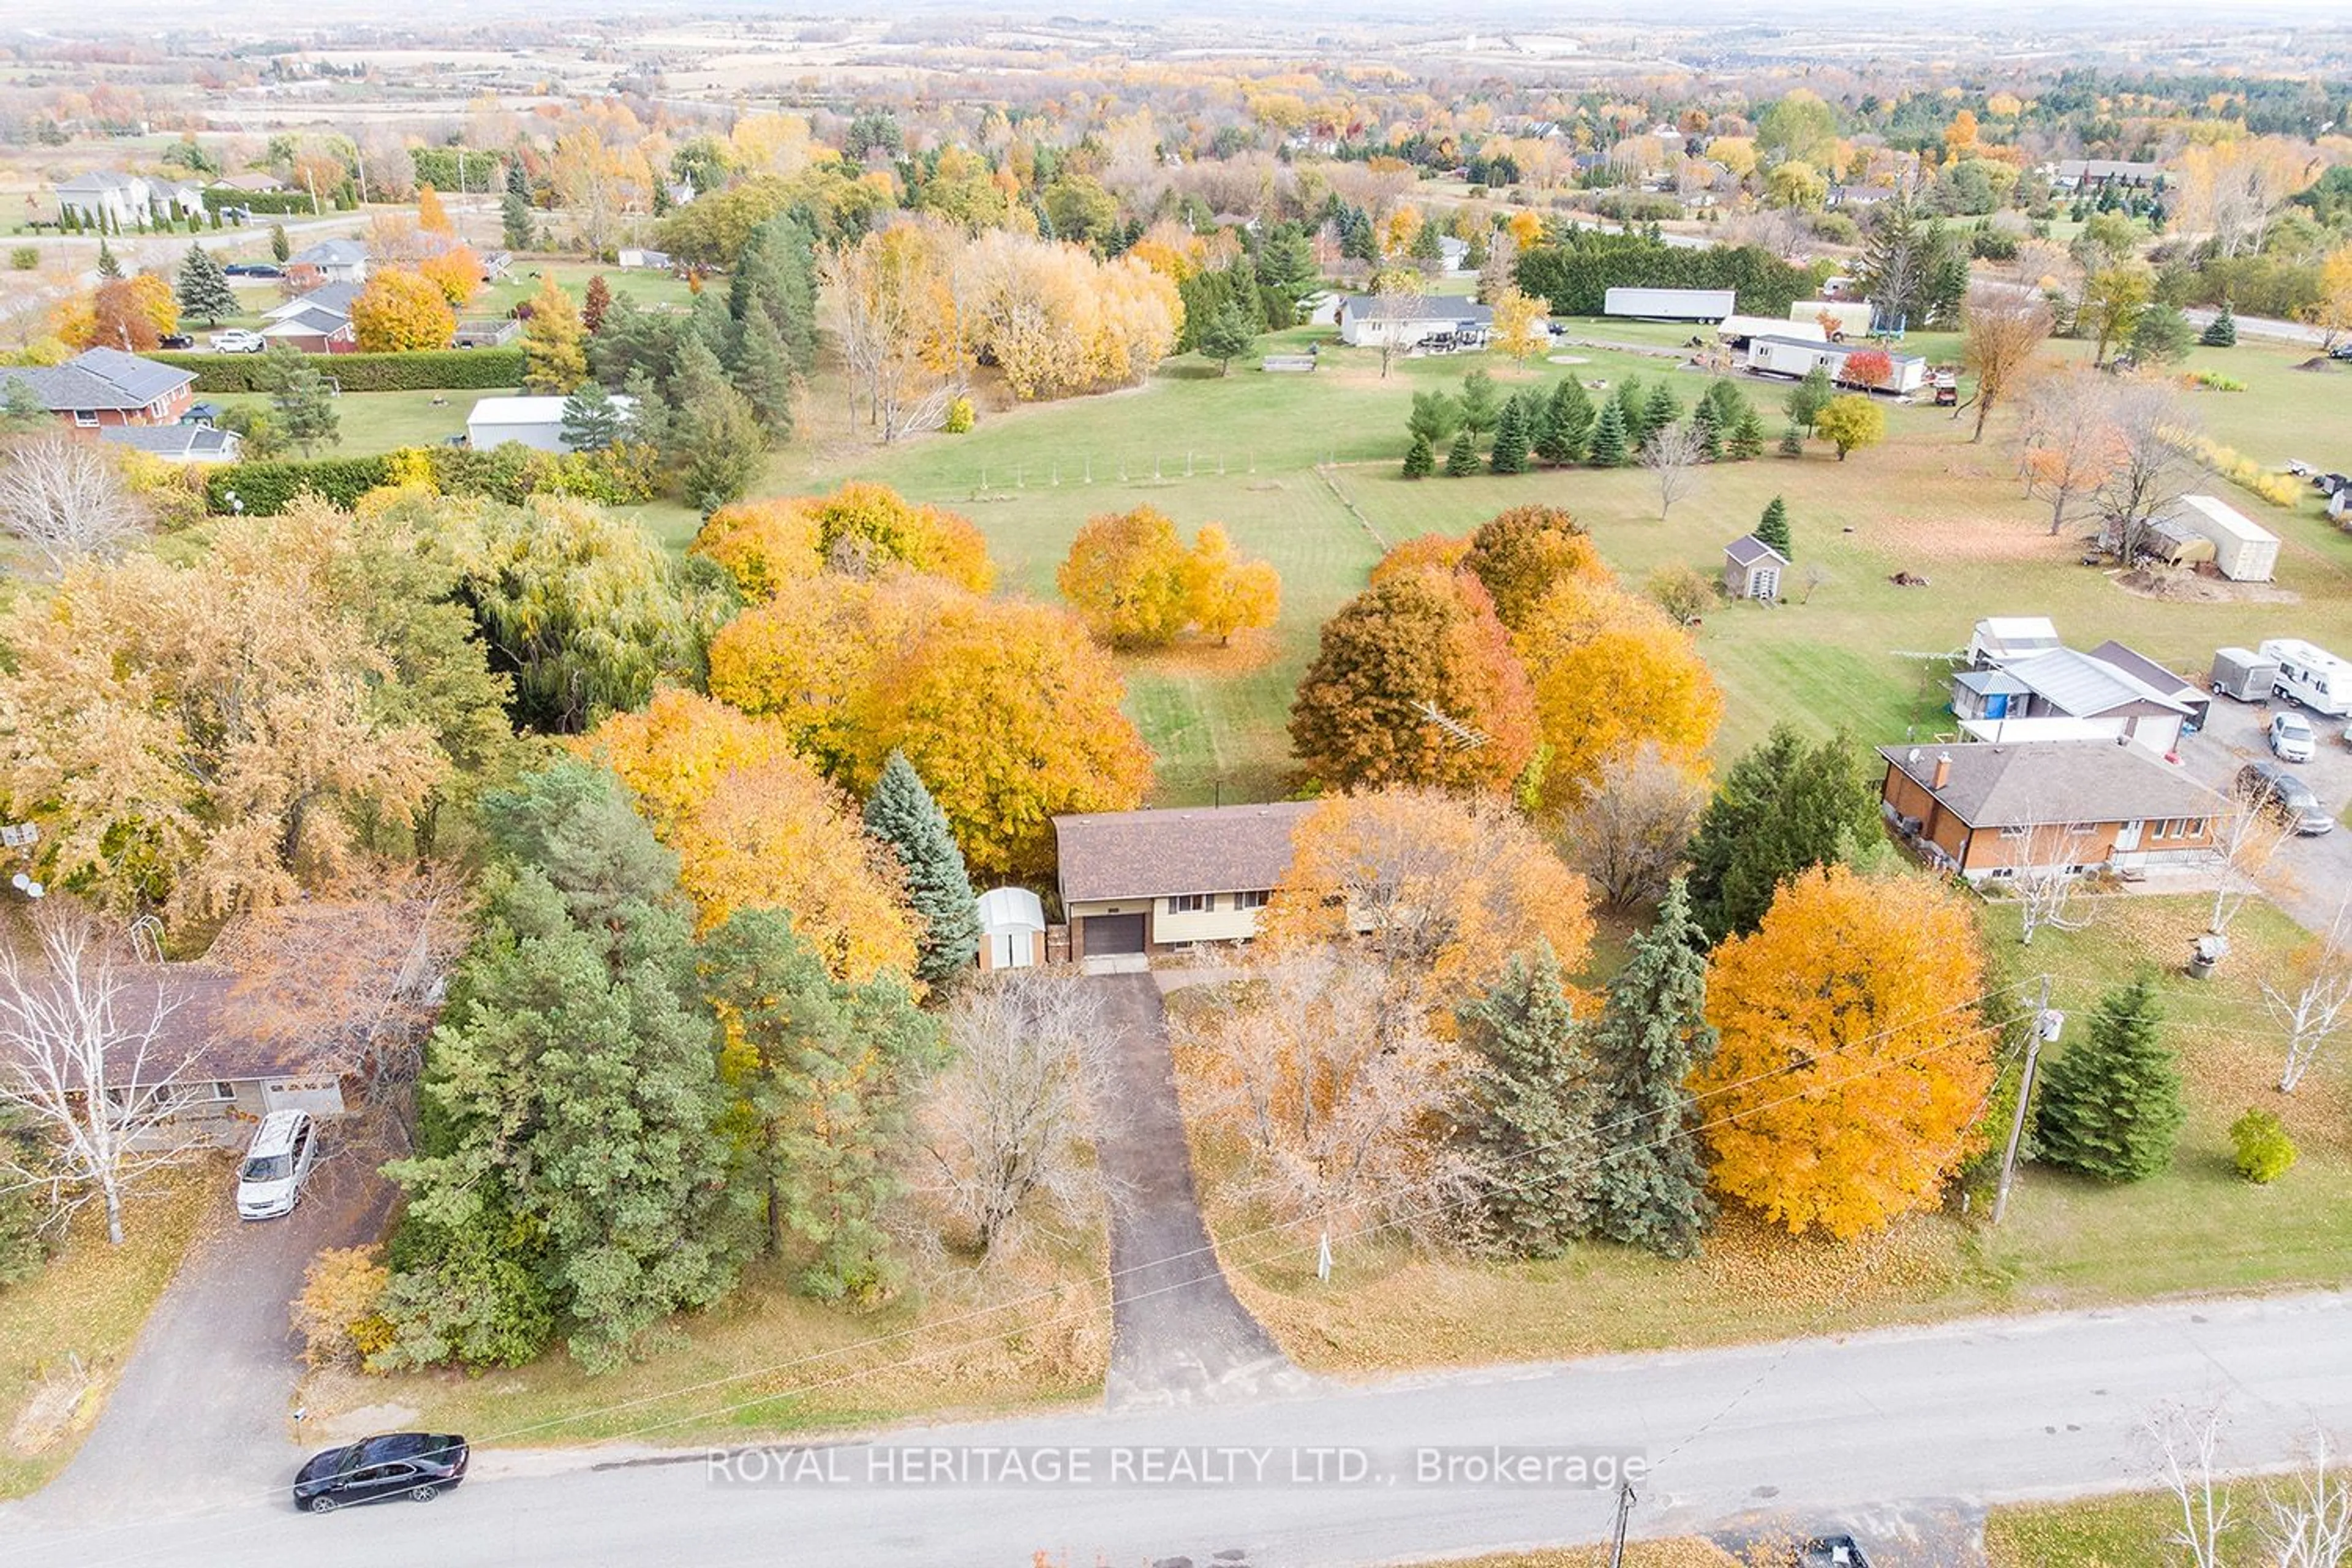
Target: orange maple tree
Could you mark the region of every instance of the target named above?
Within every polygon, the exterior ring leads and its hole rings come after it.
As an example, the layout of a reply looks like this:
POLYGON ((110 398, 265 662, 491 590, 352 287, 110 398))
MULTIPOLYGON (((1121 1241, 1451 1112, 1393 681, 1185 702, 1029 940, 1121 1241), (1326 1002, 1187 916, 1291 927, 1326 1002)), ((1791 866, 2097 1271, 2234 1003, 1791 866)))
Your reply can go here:
POLYGON ((807 506, 796 499, 761 498, 735 502, 713 512, 696 535, 691 552, 713 562, 727 572, 749 603, 761 605, 774 598, 788 584, 815 576, 822 565, 822 529, 807 506))
POLYGON ((395 352, 446 348, 456 328, 456 316, 441 287, 417 273, 388 270, 373 272, 351 307, 360 350, 366 352, 395 352))
POLYGON ((473 251, 461 244, 423 258, 417 264, 416 272, 435 284, 453 309, 462 309, 470 301, 480 286, 481 264, 473 251))
POLYGON ((1709 961, 1706 1013, 1720 1037, 1716 1055, 1691 1080, 1716 1186, 1796 1235, 1816 1228, 1846 1239, 1938 1202, 1945 1184, 1977 1144, 1976 1130, 1994 1073, 1992 1037, 1976 1009, 1985 973, 1977 930, 1966 900, 1926 876, 1864 877, 1836 866, 1807 871, 1782 885, 1755 934, 1726 941, 1709 961))

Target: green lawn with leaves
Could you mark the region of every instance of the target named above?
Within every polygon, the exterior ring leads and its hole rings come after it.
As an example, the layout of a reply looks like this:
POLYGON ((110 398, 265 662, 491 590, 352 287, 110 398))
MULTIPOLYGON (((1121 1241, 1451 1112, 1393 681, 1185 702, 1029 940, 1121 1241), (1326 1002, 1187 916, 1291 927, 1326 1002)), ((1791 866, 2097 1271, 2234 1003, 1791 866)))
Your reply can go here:
MULTIPOLYGON (((1734 754, 1781 718, 1821 731, 1843 723, 1874 744, 1948 731, 1944 661, 1985 614, 2049 614, 2077 647, 2116 637, 2188 673, 2204 669, 2215 647, 2281 634, 2283 605, 2250 595, 2210 603, 2158 602, 2117 588, 2106 570, 2081 565, 2081 524, 2051 537, 2046 505, 2025 497, 2014 473, 2010 416, 1997 414, 1981 445, 1947 410, 1889 405, 1887 443, 1841 461, 1821 442, 1801 458, 1711 466, 1663 521, 1654 477, 1638 468, 1405 480, 1399 472, 1409 399, 1484 365, 1507 387, 1547 387, 1567 374, 1613 385, 1628 374, 1666 383, 1687 407, 1706 378, 1647 354, 1569 346, 1577 365, 1470 355, 1398 359, 1383 379, 1375 353, 1336 347, 1328 327, 1270 336, 1267 351, 1326 345, 1315 374, 1270 374, 1240 361, 1227 376, 1194 357, 1174 359, 1143 387, 1061 403, 985 411, 974 431, 877 447, 829 376, 806 399, 803 438, 773 460, 763 489, 787 493, 866 478, 970 514, 987 534, 1009 587, 1051 596, 1054 568, 1087 516, 1150 503, 1188 530, 1215 520, 1282 571, 1286 602, 1268 662, 1242 673, 1169 673, 1169 659, 1136 667, 1129 710, 1163 761, 1155 799, 1173 804, 1278 794, 1288 772, 1285 717, 1323 617, 1360 588, 1382 547, 1426 531, 1463 533, 1502 508, 1536 500, 1569 508, 1589 525, 1610 562, 1635 585, 1669 562, 1718 573, 1723 544, 1748 530, 1776 494, 1790 503, 1798 557, 1782 605, 1722 605, 1698 630, 1701 647, 1727 697, 1717 756, 1734 754), (1896 571, 1927 577, 1927 587, 1895 587, 1896 571)), ((2220 363, 2251 386, 2246 394, 2185 393, 2184 405, 2219 437, 2266 464, 2329 448, 2327 433, 2352 414, 2352 374, 2294 370, 2309 352, 2249 343, 2235 350, 2197 350, 2191 364, 2220 363)), ((2291 620, 2319 637, 2352 620, 2352 537, 2328 525, 2314 500, 2285 512, 2210 477, 2206 484, 2285 538, 2279 585, 2299 600, 2291 620)), ((1741 378, 1776 438, 1788 384, 1741 378)), ((1906 347, 1939 361, 1958 357, 1956 338, 1919 333, 1906 347)), ((1572 322, 1570 331, 1605 339, 1642 323, 1572 322)), ((2061 343, 2053 353, 2087 356, 2088 344, 2061 343)))

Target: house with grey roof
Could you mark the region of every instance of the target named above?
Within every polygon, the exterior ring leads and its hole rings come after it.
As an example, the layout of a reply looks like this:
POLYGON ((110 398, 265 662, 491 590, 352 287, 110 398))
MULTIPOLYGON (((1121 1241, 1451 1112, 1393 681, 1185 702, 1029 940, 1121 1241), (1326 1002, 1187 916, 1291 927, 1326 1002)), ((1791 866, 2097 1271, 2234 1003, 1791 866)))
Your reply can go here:
POLYGON ((358 348, 355 324, 349 311, 323 306, 305 306, 270 320, 260 330, 260 335, 270 344, 284 342, 310 353, 352 353, 358 348))
POLYGON ((100 430, 98 438, 103 443, 139 451, 165 461, 179 463, 223 463, 238 461, 242 437, 237 432, 203 424, 185 423, 164 426, 117 426, 100 430))
POLYGON ((1245 941, 1255 936, 1260 913, 1292 861, 1292 832, 1315 803, 1288 802, 1260 805, 1060 816, 1054 818, 1057 849, 1057 886, 1073 955, 1098 966, 1143 963, 1148 955, 1201 944, 1245 941))
POLYGON ((109 426, 175 424, 191 405, 195 374, 112 349, 93 347, 56 366, 0 367, 0 391, 11 383, 21 383, 67 427, 94 432, 109 426))
POLYGON ((299 293, 261 313, 265 321, 275 321, 309 310, 326 310, 349 317, 352 304, 362 290, 362 285, 356 282, 341 281, 326 283, 299 293))
POLYGON ((119 229, 132 229, 142 223, 154 224, 205 211, 202 193, 194 187, 174 180, 109 171, 95 171, 61 182, 54 190, 61 215, 69 211, 85 226, 104 222, 119 229))
POLYGON ((1750 532, 1727 544, 1722 581, 1726 591, 1739 599, 1756 599, 1770 604, 1779 598, 1782 575, 1790 563, 1788 557, 1750 532))
POLYGON ((1891 827, 1928 864, 1977 880, 2008 879, 2026 870, 2143 872, 2150 867, 2199 865, 2213 859, 2217 823, 2230 805, 2220 794, 2136 745, 2107 740, 2063 740, 1879 748, 1886 768, 1882 785, 1882 810, 1891 827))
POLYGON ((327 283, 364 284, 368 268, 368 254, 364 246, 352 239, 334 238, 318 242, 292 254, 288 264, 289 278, 306 275, 295 269, 307 269, 327 283))
POLYGON ((1404 349, 1425 348, 1439 351, 1485 347, 1492 329, 1492 308, 1459 296, 1401 296, 1357 294, 1342 299, 1336 317, 1341 341, 1348 345, 1404 349))
POLYGON ((2128 655, 2129 664, 2157 668, 2166 686, 2152 684, 2122 663, 2063 647, 1992 666, 1958 671, 1951 679, 1951 710, 1969 731, 1994 739, 2022 739, 2057 732, 2046 723, 2032 731, 2016 728, 2020 721, 2074 720, 2068 732, 2128 740, 2159 755, 2173 752, 2196 710, 2178 694, 2179 680, 2137 655, 2128 655))

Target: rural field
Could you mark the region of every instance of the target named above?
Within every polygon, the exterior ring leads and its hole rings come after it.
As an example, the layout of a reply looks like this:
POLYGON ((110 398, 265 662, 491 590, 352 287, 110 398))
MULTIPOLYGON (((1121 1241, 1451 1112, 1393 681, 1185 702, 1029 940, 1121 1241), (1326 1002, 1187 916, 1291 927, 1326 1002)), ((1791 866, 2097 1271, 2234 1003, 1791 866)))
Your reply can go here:
MULTIPOLYGON (((884 450, 863 440, 837 388, 820 381, 803 419, 810 437, 772 461, 768 490, 819 489, 850 478, 878 480, 974 518, 1013 586, 1051 597, 1055 567, 1088 515, 1152 504, 1187 531, 1217 521, 1283 574, 1284 613, 1255 662, 1230 650, 1139 661, 1130 669, 1130 710, 1160 758, 1158 804, 1276 797, 1287 787, 1286 709, 1322 620, 1360 588, 1384 548, 1422 532, 1464 533, 1505 507, 1536 501, 1568 508, 1592 531, 1607 560, 1637 587, 1657 566, 1680 561, 1714 575, 1725 543, 1748 530, 1775 494, 1788 500, 1798 559, 1785 605, 1723 605, 1699 628, 1700 646, 1727 698, 1717 757, 1733 756, 1781 718, 1821 731, 1843 723, 1866 744, 1935 733, 1943 723, 1945 656, 1988 614, 2048 614, 2077 647, 2116 637, 2190 675, 2203 672, 2216 646, 2294 633, 2325 643, 2352 636, 2352 536, 2330 527, 2314 498, 2289 514, 2208 475, 2191 486, 2214 489, 2286 541, 2275 588, 2226 589, 2208 602, 2156 601, 2117 586, 2107 570, 2084 566, 2076 522, 2052 538, 2047 503, 2026 498, 2013 470, 2007 416, 1997 414, 1980 445, 1946 410, 1890 405, 1887 441, 1840 463, 1826 442, 1811 442, 1806 457, 1711 466, 1662 522, 1654 477, 1638 468, 1405 480, 1398 472, 1412 392, 1449 386, 1483 363, 1507 389, 1575 374, 1591 384, 1664 379, 1687 406, 1706 377, 1652 353, 1588 346, 1563 348, 1583 364, 1513 367, 1497 356, 1399 358, 1383 380, 1374 353, 1328 347, 1329 329, 1300 329, 1267 341, 1271 350, 1327 342, 1314 375, 1267 374, 1241 361, 1227 377, 1197 358, 1176 359, 1135 391, 986 414, 967 436, 931 435, 884 450), (1927 587, 1893 586, 1898 570, 1928 579, 1927 587)), ((2197 350, 2189 369, 2223 367, 2249 391, 2183 395, 2208 433, 2270 468, 2298 458, 2336 466, 2352 414, 2352 373, 2295 371, 2309 352, 2248 342, 2235 350, 2197 350)), ((1679 341, 1681 329, 1570 322, 1571 337, 1679 341)), ((1739 377, 1776 437, 1787 383, 1739 377)), ((1958 357, 1956 338, 1920 334, 1909 347, 1938 363, 1958 357)), ((2055 352, 2087 356, 2088 344, 2059 343, 2055 352)))

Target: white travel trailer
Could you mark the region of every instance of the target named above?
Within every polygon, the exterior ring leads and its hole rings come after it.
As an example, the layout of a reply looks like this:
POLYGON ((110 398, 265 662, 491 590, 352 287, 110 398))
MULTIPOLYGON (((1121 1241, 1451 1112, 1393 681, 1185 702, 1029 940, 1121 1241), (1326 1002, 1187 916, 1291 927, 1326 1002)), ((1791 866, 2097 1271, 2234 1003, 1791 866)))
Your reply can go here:
POLYGON ((2335 718, 2352 714, 2352 663, 2299 638, 2263 639, 2257 651, 2263 657, 2277 661, 2278 668, 2273 689, 2274 695, 2293 700, 2315 712, 2335 718))

